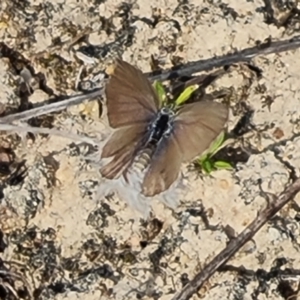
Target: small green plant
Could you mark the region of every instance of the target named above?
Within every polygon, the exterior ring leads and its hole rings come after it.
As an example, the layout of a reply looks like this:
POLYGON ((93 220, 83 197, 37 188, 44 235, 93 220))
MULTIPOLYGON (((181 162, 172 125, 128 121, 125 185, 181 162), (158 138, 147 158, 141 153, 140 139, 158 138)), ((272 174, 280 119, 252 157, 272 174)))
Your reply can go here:
MULTIPOLYGON (((175 107, 177 107, 185 103, 191 96, 199 87, 199 85, 195 85, 197 84, 189 86, 179 95, 179 96, 175 101, 175 107)), ((164 87, 161 82, 157 81, 156 80, 153 84, 153 86, 157 94, 160 101, 160 105, 162 106, 166 104, 167 104, 167 95, 165 90, 164 87)))
POLYGON ((201 169, 204 173, 209 174, 213 171, 218 170, 230 170, 232 169, 232 165, 228 162, 221 160, 215 160, 214 157, 216 153, 217 153, 223 148, 225 140, 225 133, 223 130, 222 132, 216 139, 212 144, 210 148, 203 153, 196 161, 196 163, 201 169))

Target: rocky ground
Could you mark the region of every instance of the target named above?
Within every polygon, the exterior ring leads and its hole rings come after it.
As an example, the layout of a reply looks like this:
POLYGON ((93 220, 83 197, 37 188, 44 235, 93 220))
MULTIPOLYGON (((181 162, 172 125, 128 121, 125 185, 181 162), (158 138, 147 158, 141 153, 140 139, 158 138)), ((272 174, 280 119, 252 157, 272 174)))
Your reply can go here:
MULTIPOLYGON (((226 151, 226 159, 234 165, 234 170, 215 171, 209 177, 194 170, 186 172, 192 189, 180 197, 180 205, 173 210, 153 199, 151 216, 146 220, 136 218, 135 212, 119 197, 99 197, 98 188, 101 183, 97 168, 86 160, 86 156, 94 151, 92 146, 55 135, 0 133, 0 299, 28 298, 41 299, 171 299, 208 262, 227 245, 228 236, 223 228, 228 225, 239 234, 266 204, 264 192, 277 195, 299 174, 300 156, 299 68, 300 50, 256 57, 252 62, 254 69, 242 64, 234 66, 230 72, 218 80, 209 88, 211 92, 223 90, 229 91, 225 97, 231 107, 229 131, 235 128, 237 132, 234 145, 226 151), (237 130, 235 125, 242 118, 243 122, 237 130)), ((167 1, 71 0, 41 1, 25 0, 0 2, 0 115, 26 109, 57 95, 70 95, 78 92, 77 79, 84 53, 86 67, 79 80, 87 79, 103 70, 117 55, 148 73, 155 66, 164 69, 177 64, 207 58, 252 46, 270 37, 275 40, 284 39, 297 35, 300 28, 298 1, 259 1, 233 0, 221 1, 171 0, 167 1), (32 78, 21 72, 24 68, 33 74, 32 78), (94 60, 94 64, 87 64, 87 57, 94 60)), ((299 248, 300 220, 300 195, 291 204, 284 208, 228 263, 228 267, 214 275, 192 299, 297 299, 300 270, 299 248)), ((54 128, 99 139, 105 130, 100 102, 94 101, 31 120, 29 125, 54 128)))

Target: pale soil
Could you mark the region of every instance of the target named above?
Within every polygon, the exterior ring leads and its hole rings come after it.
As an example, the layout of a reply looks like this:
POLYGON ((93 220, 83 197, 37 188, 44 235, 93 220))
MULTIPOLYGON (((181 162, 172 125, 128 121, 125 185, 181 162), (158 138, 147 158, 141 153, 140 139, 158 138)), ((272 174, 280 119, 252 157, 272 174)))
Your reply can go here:
MULTIPOLYGON (((247 135, 247 141, 261 153, 251 155, 247 163, 240 163, 234 171, 221 171, 213 173, 212 177, 200 177, 191 172, 188 176, 191 189, 174 211, 153 200, 153 216, 163 222, 163 228, 143 250, 139 242, 146 240, 151 230, 136 219, 135 212, 121 199, 116 197, 96 199, 97 187, 101 182, 95 168, 87 164, 83 158, 87 151, 85 147, 80 147, 81 153, 71 155, 70 140, 55 136, 44 138, 37 136, 34 144, 30 141, 20 143, 16 149, 17 157, 27 159, 28 175, 23 184, 5 188, 5 200, 1 205, 8 203, 17 211, 15 215, 7 208, 7 219, 0 220, 8 245, 1 258, 28 264, 29 273, 34 271, 32 279, 28 279, 31 285, 40 286, 43 264, 56 265, 46 285, 54 281, 72 282, 76 288, 87 288, 81 292, 67 287, 63 293, 57 293, 48 288, 49 296, 44 290, 43 297, 50 299, 137 299, 137 292, 149 299, 170 300, 182 286, 181 277, 185 272, 190 279, 216 254, 225 247, 228 240, 223 231, 205 230, 202 218, 190 215, 190 209, 200 209, 200 203, 211 212, 209 222, 213 225, 230 225, 238 233, 246 227, 265 204, 256 181, 261 178, 264 191, 276 194, 280 193, 289 181, 289 171, 274 152, 292 164, 299 176, 300 158, 298 151, 300 145, 299 132, 299 70, 300 50, 286 53, 256 58, 253 63, 263 70, 263 77, 249 88, 247 101, 255 110, 253 122, 259 129, 274 123, 259 136, 254 132, 247 135), (39 268, 31 268, 30 263, 34 256, 21 254, 16 251, 16 242, 11 241, 13 232, 20 228, 21 233, 36 225, 38 234, 43 235, 42 231, 51 228, 55 230, 55 238, 37 236, 41 240, 53 239, 56 248, 61 247, 53 262, 48 262, 46 257, 40 258, 43 263, 39 268), (78 278, 80 271, 99 267, 108 264, 113 272, 110 276, 95 274, 78 278), (162 246, 161 272, 156 271, 149 257, 162 246), (29 201, 36 201, 38 208, 25 227, 26 208, 29 201), (79 264, 73 271, 67 270, 63 259, 71 257, 79 264), (270 111, 262 105, 262 96, 276 97, 270 111), (133 257, 127 261, 119 256, 124 250, 127 244, 133 257), (44 157, 52 156, 58 167, 52 172, 53 163, 46 163, 44 157), (274 136, 275 128, 280 128, 284 135, 278 139, 274 136), (266 90, 263 94, 256 93, 256 88, 264 83, 266 90), (275 146, 278 141, 288 139, 285 145, 275 146), (115 244, 109 246, 108 239, 114 240, 115 244), (55 177, 56 185, 48 184, 55 177), (37 191, 37 196, 33 197, 32 190, 37 191), (103 202, 111 208, 103 208, 103 202)), ((178 4, 176 0, 162 1, 137 0, 130 12, 135 16, 151 18, 152 8, 158 7, 166 17, 174 19, 180 24, 181 33, 174 27, 172 22, 161 22, 153 29, 141 21, 135 21, 136 30, 132 45, 125 50, 122 56, 124 60, 136 65, 144 71, 150 71, 149 59, 151 54, 160 59, 166 68, 171 66, 170 56, 161 46, 172 45, 174 37, 177 47, 174 55, 182 57, 185 62, 224 54, 233 49, 241 49, 254 45, 255 40, 264 40, 270 36, 275 39, 288 38, 283 29, 265 23, 262 13, 255 12, 257 8, 263 6, 263 1, 225 1, 239 15, 235 20, 230 16, 224 17, 218 4, 208 4, 203 1, 189 1, 190 12, 173 14, 178 4), (199 15, 200 10, 208 7, 207 13, 199 15)), ((34 68, 46 74, 48 85, 58 93, 62 90, 67 94, 72 93, 79 66, 72 54, 68 53, 66 46, 51 50, 51 37, 61 36, 68 40, 66 25, 59 27, 65 19, 82 28, 90 25, 94 31, 88 40, 94 45, 114 41, 114 35, 108 36, 100 28, 99 16, 107 18, 116 14, 120 0, 109 0, 99 5, 88 0, 76 1, 51 1, 52 5, 62 3, 62 8, 53 13, 47 27, 42 27, 43 12, 39 13, 33 29, 37 41, 22 52, 30 61, 33 53, 47 51, 60 55, 72 64, 67 76, 58 69, 44 68, 35 61, 34 68), (91 6, 97 13, 87 13, 91 6)), ((296 212, 290 207, 280 212, 281 219, 263 227, 255 237, 253 243, 238 254, 229 264, 247 268, 255 271, 260 268, 269 271, 275 259, 285 257, 288 261, 288 268, 300 269, 299 248, 299 223, 295 220, 296 212)), ((224 272, 215 275, 199 295, 194 295, 193 299, 249 299, 259 283, 254 279, 247 284, 234 273, 224 272)), ((105 128, 103 122, 93 113, 86 118, 81 118, 82 107, 76 107, 55 117, 54 126, 66 131, 70 130, 98 137, 105 128)), ((7 60, 0 58, 0 102, 19 101, 14 95, 15 83, 12 78, 18 78, 7 72, 8 66, 7 60)), ((16 44, 16 35, 20 28, 29 26, 21 14, 4 23, 4 12, 1 16, 0 35, 5 43, 12 47, 16 44)), ((238 91, 246 81, 237 71, 217 81, 216 86, 233 87, 238 91)), ((270 288, 264 293, 259 295, 257 299, 285 299, 277 293, 278 279, 273 279, 266 284, 270 288)), ((37 90, 29 99, 34 103, 45 100, 50 96, 37 90)), ((112 60, 108 57, 96 65, 92 70, 101 69, 112 60)), ((111 19, 118 30, 121 25, 121 18, 116 16, 111 19)), ((231 115, 228 127, 232 128, 238 117, 231 115)), ((300 205, 300 195, 295 201, 300 205)), ((1 4, 3 10, 7 4, 1 4)), ((3 143, 6 137, 2 133, 3 143)))

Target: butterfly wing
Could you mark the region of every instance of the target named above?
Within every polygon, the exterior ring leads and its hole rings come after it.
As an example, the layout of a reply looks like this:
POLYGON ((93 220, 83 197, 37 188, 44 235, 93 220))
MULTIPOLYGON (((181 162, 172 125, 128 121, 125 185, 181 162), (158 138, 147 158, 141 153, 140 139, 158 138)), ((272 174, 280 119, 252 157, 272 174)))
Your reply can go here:
POLYGON ((138 140, 143 138, 143 137, 147 132, 147 127, 145 126, 127 126, 119 129, 115 131, 106 143, 102 149, 101 158, 107 158, 113 156, 117 154, 125 148, 131 145, 135 145, 138 140))
POLYGON ((205 102, 203 101, 184 105, 178 112, 177 116, 175 117, 173 130, 182 154, 183 162, 188 162, 195 158, 208 149, 211 144, 221 132, 225 125, 228 119, 228 115, 229 111, 227 106, 216 102, 205 102))
POLYGON ((228 118, 228 108, 222 104, 211 102, 197 102, 199 103, 188 104, 184 105, 179 111, 174 121, 172 133, 169 137, 163 137, 158 146, 153 156, 149 167, 144 178, 142 193, 146 196, 153 196, 167 190, 179 175, 181 163, 190 161, 205 151, 222 130, 228 118))
POLYGON ((171 185, 178 177, 182 160, 182 154, 178 143, 173 133, 168 137, 163 137, 159 143, 155 152, 153 156, 149 167, 145 175, 143 182, 142 188, 142 192, 146 197, 151 197, 164 191, 168 189, 171 185))
POLYGON ((108 158, 114 156, 112 160, 107 164, 100 169, 100 172, 102 176, 108 179, 118 178, 130 165, 137 151, 141 146, 143 141, 147 134, 146 127, 142 126, 130 126, 128 127, 124 127, 119 129, 115 132, 113 134, 103 148, 101 158, 108 158))
POLYGON ((112 128, 117 128, 129 125, 137 125, 141 123, 148 122, 152 120, 157 112, 159 107, 159 100, 153 87, 145 75, 138 69, 126 62, 119 59, 117 59, 109 81, 106 87, 106 93, 108 116, 109 123, 112 128))
POLYGON ((100 169, 100 172, 103 177, 111 180, 119 177, 125 172, 132 162, 134 151, 132 148, 127 148, 120 152, 114 157, 112 161, 111 161, 100 169))

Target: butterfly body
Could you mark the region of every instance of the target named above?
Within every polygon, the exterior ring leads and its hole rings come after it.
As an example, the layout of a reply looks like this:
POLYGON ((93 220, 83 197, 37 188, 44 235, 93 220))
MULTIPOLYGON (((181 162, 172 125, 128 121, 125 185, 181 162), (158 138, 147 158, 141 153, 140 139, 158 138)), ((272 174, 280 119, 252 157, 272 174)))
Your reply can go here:
POLYGON ((109 124, 115 131, 103 148, 101 157, 113 159, 100 170, 103 177, 110 179, 114 179, 122 176, 126 179, 128 172, 139 159, 147 166, 141 181, 141 193, 148 198, 166 191, 179 177, 181 162, 188 162, 196 157, 209 147, 211 143, 221 132, 228 118, 228 107, 218 103, 201 101, 197 103, 187 104, 176 109, 176 113, 168 107, 160 107, 160 102, 154 88, 142 72, 131 65, 118 59, 106 88, 107 107, 109 124))

